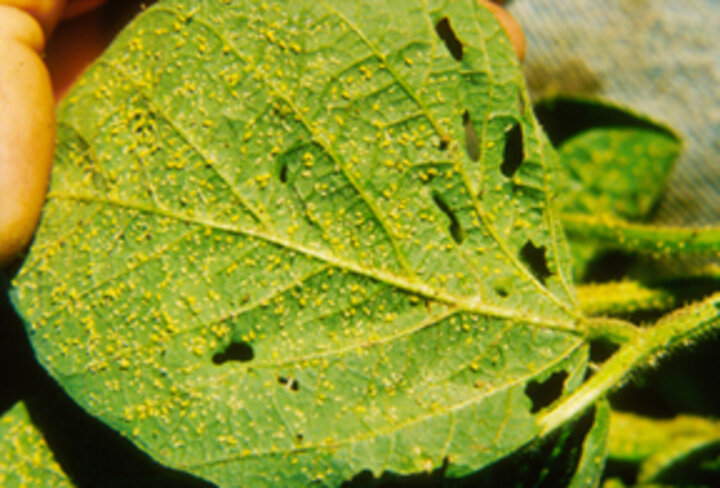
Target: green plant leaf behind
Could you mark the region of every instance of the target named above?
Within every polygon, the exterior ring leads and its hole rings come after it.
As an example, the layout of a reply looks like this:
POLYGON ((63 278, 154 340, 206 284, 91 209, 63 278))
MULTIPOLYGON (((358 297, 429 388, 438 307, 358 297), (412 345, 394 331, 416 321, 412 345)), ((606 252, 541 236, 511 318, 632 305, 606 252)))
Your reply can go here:
MULTIPOLYGON (((642 222, 648 217, 664 190, 666 181, 681 150, 681 141, 669 129, 616 106, 592 99, 558 97, 540 102, 536 108, 539 117, 558 150, 561 169, 558 197, 558 204, 562 212, 597 216, 602 215, 632 222, 642 222)), ((601 248, 583 237, 582 233, 572 233, 570 242, 573 254, 575 278, 581 279, 585 277, 590 261, 597 257, 601 248)))
POLYGON ((60 111, 57 157, 42 225, 27 261, 14 282, 14 300, 23 317, 40 362, 81 406, 132 440, 159 461, 227 486, 337 486, 360 471, 412 473, 447 465, 448 477, 468 474, 518 449, 538 434, 537 414, 583 380, 587 356, 571 286, 569 255, 551 204, 557 157, 533 117, 512 47, 492 15, 474 0, 451 2, 313 2, 164 2, 152 6, 132 24, 68 96, 60 111))
POLYGON ((638 483, 692 483, 716 485, 720 478, 720 467, 717 460, 720 452, 720 425, 718 421, 690 415, 680 415, 671 419, 655 419, 618 411, 612 411, 609 444, 609 455, 611 459, 622 462, 639 464, 638 483))
POLYGON ((608 436, 610 421, 610 409, 608 401, 604 399, 596 403, 593 415, 593 422, 590 430, 583 443, 581 456, 572 479, 568 488, 596 487, 600 485, 608 449, 608 436))
POLYGON ((9 488, 18 487, 26 487, 70 488, 74 486, 56 462, 42 435, 34 426, 23 403, 19 402, 9 410, 0 416, 0 486, 9 488))

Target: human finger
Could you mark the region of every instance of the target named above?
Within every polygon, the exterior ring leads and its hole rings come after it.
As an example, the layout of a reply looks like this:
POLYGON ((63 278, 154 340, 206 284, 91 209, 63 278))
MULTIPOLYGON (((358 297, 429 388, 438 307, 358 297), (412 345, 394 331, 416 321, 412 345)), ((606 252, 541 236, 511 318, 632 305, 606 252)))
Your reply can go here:
MULTIPOLYGON (((46 38, 54 28, 61 16, 66 4, 66 0, 0 0, 0 5, 8 7, 12 7, 28 15, 37 22, 44 32, 46 38)), ((7 24, 8 20, 3 22, 7 24)))
POLYGON ((48 17, 50 9, 47 5, 34 11, 45 17, 39 20, 29 13, 13 6, 0 5, 0 264, 6 264, 28 243, 38 222, 47 187, 54 149, 54 100, 49 76, 40 56, 45 42, 45 30, 55 19, 48 17))
POLYGON ((499 1, 480 0, 495 16, 507 34, 520 61, 525 58, 526 42, 525 37, 522 29, 513 16, 499 5, 505 2, 499 1))

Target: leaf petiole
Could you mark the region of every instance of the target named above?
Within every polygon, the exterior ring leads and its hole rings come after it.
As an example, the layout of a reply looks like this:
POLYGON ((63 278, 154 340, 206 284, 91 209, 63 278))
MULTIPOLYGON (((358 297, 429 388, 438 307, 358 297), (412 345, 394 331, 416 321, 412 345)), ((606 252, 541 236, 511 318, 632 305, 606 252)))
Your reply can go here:
POLYGON ((709 253, 720 256, 720 227, 716 226, 687 228, 658 226, 628 222, 608 215, 597 216, 574 213, 566 213, 561 216, 564 227, 569 236, 585 240, 598 241, 607 246, 626 251, 665 255, 689 254, 698 253, 709 253))
POLYGON ((625 314, 641 310, 667 310, 675 306, 675 298, 668 290, 649 287, 639 282, 627 280, 615 282, 581 285, 576 287, 578 301, 583 312, 588 315, 593 316, 608 314, 625 314))
POLYGON ((539 418, 540 437, 546 435, 581 413, 609 391, 622 385, 630 373, 639 368, 651 364, 677 346, 687 346, 700 336, 720 327, 720 292, 702 301, 688 306, 667 315, 658 321, 655 326, 645 329, 636 329, 635 339, 627 342, 609 359, 604 363, 597 373, 564 400, 539 418))
POLYGON ((590 340, 597 339, 605 339, 616 344, 626 344, 636 339, 638 335, 642 330, 630 322, 620 319, 608 317, 593 317, 580 320, 580 325, 584 328, 587 335, 590 340))

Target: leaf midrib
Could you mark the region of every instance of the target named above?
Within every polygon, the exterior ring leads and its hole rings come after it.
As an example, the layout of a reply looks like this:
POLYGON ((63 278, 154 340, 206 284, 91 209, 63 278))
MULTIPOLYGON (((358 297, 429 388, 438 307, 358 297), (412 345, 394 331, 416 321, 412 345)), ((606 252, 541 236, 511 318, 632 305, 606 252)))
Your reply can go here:
MULTIPOLYGON (((472 187, 469 177, 460 164, 458 153, 453 152, 459 173, 470 196, 473 208, 492 237, 503 253, 532 286, 566 313, 578 319, 577 308, 572 292, 563 274, 559 259, 557 244, 558 237, 554 227, 555 218, 544 212, 553 240, 552 245, 557 269, 563 288, 566 292, 570 303, 565 302, 545 287, 508 247, 506 241, 501 238, 496 228, 491 224, 485 211, 474 192, 470 191, 472 187)), ((386 220, 360 186, 354 179, 339 156, 334 151, 322 135, 318 134, 294 101, 280 90, 263 75, 260 80, 271 95, 287 103, 312 138, 341 169, 346 178, 369 209, 387 237, 393 249, 399 265, 412 276, 414 272, 407 262, 393 234, 386 224, 386 220)), ((335 8, 323 1, 324 7, 352 30, 368 48, 373 56, 383 63, 394 80, 413 101, 441 139, 449 139, 435 118, 406 80, 395 71, 378 48, 354 23, 335 8)), ((195 20, 229 47, 238 60, 244 60, 235 43, 231 42, 212 25, 202 18, 195 18, 195 20)), ((182 13, 164 6, 157 6, 152 11, 165 13, 182 19, 182 13)), ((492 64, 487 56, 487 49, 483 48, 490 77, 493 80, 492 64)), ((440 42, 434 35, 429 21, 429 38, 434 39, 433 48, 440 42)), ((546 207, 551 208, 548 192, 544 191, 546 207)), ((138 87, 148 102, 154 104, 151 98, 138 87)), ((484 39, 478 25, 478 39, 484 39)), ((539 130, 538 124, 533 124, 536 134, 539 130)), ((430 21, 430 14, 425 7, 426 17, 430 21)), ((252 71, 259 75, 263 74, 256 70, 257 64, 252 71)), ((458 253, 460 258, 465 259, 464 253, 458 253)), ((115 70, 121 71, 119 67, 113 66, 115 70)), ((236 194, 236 189, 230 189, 236 194)))
POLYGON ((532 314, 526 310, 518 311, 511 308, 494 305, 484 302, 481 297, 453 295, 422 282, 408 279, 385 270, 366 267, 354 262, 341 258, 322 249, 312 248, 275 234, 259 229, 251 229, 184 214, 179 212, 115 198, 89 194, 55 191, 48 193, 48 199, 54 199, 103 204, 114 207, 138 211, 148 214, 206 227, 214 230, 258 239, 304 255, 342 270, 372 279, 398 289, 429 299, 444 303, 461 311, 502 319, 521 322, 529 325, 581 335, 576 326, 579 318, 570 316, 566 319, 555 318, 537 314, 532 314))

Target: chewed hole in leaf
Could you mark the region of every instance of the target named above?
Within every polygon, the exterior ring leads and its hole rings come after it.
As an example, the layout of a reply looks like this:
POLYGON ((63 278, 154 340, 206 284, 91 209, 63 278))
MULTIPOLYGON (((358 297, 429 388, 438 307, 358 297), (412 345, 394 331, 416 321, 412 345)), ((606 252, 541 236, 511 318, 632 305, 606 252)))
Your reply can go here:
POLYGON ((509 296, 509 292, 506 288, 501 285, 495 285, 493 289, 494 289, 495 293, 502 298, 505 298, 509 296))
POLYGON ((463 58, 463 45, 457 37, 451 26, 448 17, 444 17, 436 24, 435 29, 437 34, 444 43, 450 53, 456 61, 461 61, 463 58))
POLYGON ((525 393, 532 402, 531 413, 535 413, 555 402, 562 395, 565 381, 569 375, 566 371, 560 371, 554 373, 544 381, 532 381, 526 386, 525 393))
POLYGON ((432 196, 434 202, 437 206, 448 218, 450 222, 448 229, 450 234, 455 242, 461 245, 465 238, 465 232, 452 209, 446 203, 438 192, 433 192, 432 196))
POLYGON ((466 109, 461 116, 465 134, 466 151, 469 158, 473 161, 478 161, 480 154, 480 145, 478 136, 476 132, 469 113, 466 109))
POLYGON ((500 280, 493 283, 493 290, 499 297, 504 298, 508 297, 510 294, 511 284, 504 280, 500 280))
POLYGON ((277 382, 284 386, 289 390, 295 392, 299 391, 300 386, 298 381, 296 379, 282 376, 277 376, 277 382))
POLYGON ((280 169, 279 174, 278 176, 281 183, 286 183, 287 181, 288 166, 287 164, 283 164, 280 169))
POLYGON ((516 122, 506 134, 505 139, 503 162, 501 165, 501 171, 504 176, 511 178, 522 164, 524 157, 522 127, 519 122, 516 122))
POLYGON ((520 256, 521 260, 529 267, 532 273, 541 283, 545 284, 546 281, 552 274, 548 267, 546 255, 546 250, 545 246, 536 247, 532 241, 528 240, 521 249, 520 256))
POLYGON ((252 346, 246 342, 231 342, 224 351, 214 354, 212 358, 212 362, 217 365, 223 364, 230 361, 245 362, 251 361, 254 357, 254 352, 252 346))

